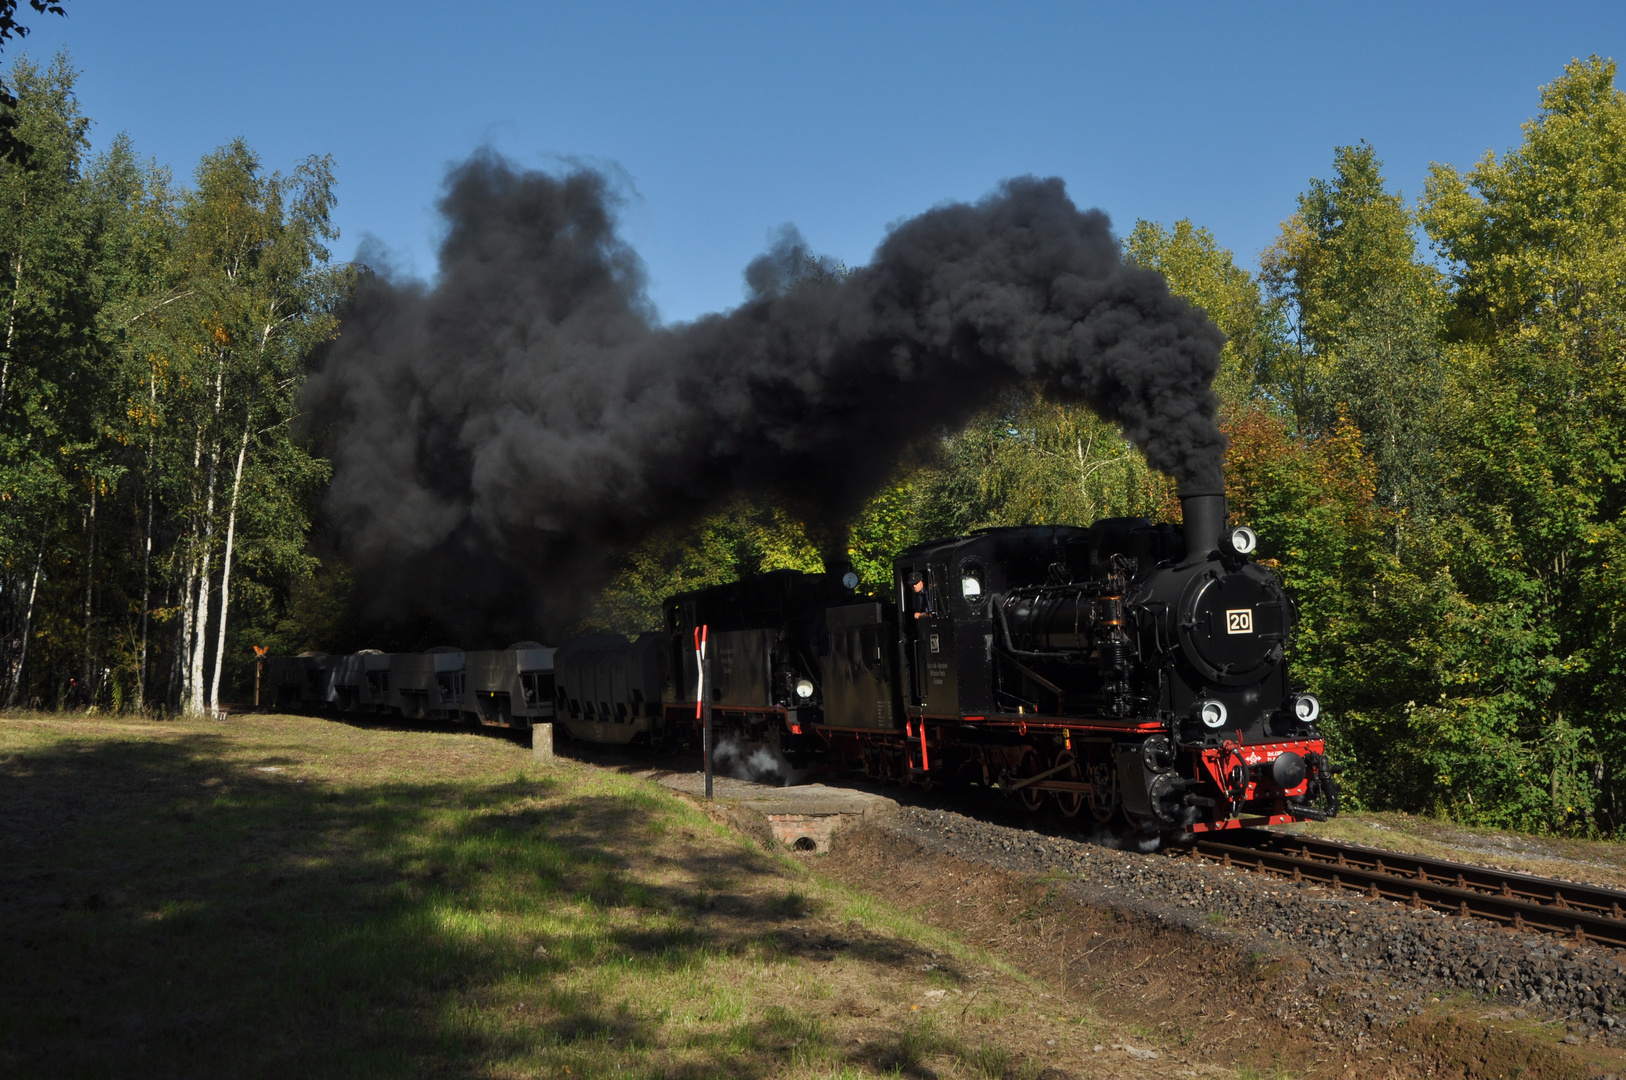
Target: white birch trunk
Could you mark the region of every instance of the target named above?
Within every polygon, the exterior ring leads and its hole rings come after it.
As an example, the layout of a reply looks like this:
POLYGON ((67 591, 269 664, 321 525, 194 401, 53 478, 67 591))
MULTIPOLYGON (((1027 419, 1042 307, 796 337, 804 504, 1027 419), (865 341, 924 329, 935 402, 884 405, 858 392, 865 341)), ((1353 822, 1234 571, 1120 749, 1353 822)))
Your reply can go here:
POLYGON ((234 548, 235 520, 241 479, 251 427, 246 424, 235 466, 222 568, 220 594, 218 636, 209 699, 218 714, 219 708, 219 690, 226 644, 227 621, 229 610, 229 586, 234 548))
POLYGON ((204 663, 207 640, 207 624, 209 601, 214 489, 219 448, 211 452, 207 481, 203 528, 197 560, 197 586, 195 612, 192 622, 193 638, 188 677, 189 696, 188 713, 201 716, 206 710, 204 675, 204 663))
POLYGON ((31 634, 31 625, 38 584, 41 574, 44 547, 43 543, 37 556, 26 608, 22 640, 17 661, 13 667, 11 683, 6 703, 8 708, 15 704, 21 684, 21 679, 31 634))
MULTIPOLYGON (((14 288, 9 311, 4 360, 0 364, 0 412, 3 412, 9 384, 10 367, 12 361, 17 309, 20 300, 23 265, 22 254, 20 248, 13 261, 14 288)), ((23 206, 26 213, 27 204, 27 188, 25 182, 23 206)))
POLYGON ((96 519, 98 482, 93 476, 87 520, 87 556, 83 618, 84 626, 83 688, 82 693, 87 696, 87 704, 94 705, 96 688, 94 666, 93 625, 94 570, 96 554, 96 519))
MULTIPOLYGON (((196 585, 197 551, 200 528, 195 530, 185 555, 184 583, 181 593, 182 618, 177 653, 172 664, 172 678, 177 669, 181 676, 180 694, 175 700, 176 707, 184 710, 192 692, 190 677, 190 660, 194 638, 194 622, 195 610, 192 601, 196 585)), ((196 480, 200 470, 202 457, 203 429, 200 425, 194 444, 194 460, 191 473, 194 499, 197 495, 196 480)))
MULTIPOLYGON (((212 552, 213 507, 219 460, 220 445, 217 440, 210 450, 201 548, 199 556, 199 580, 195 616, 193 622, 194 635, 188 681, 190 692, 188 711, 194 715, 202 715, 208 710, 210 703, 205 696, 204 672, 209 604, 209 568, 212 552)), ((226 355, 217 356, 216 393, 210 424, 218 424, 222 409, 226 355)))
MULTIPOLYGON (((137 695, 137 710, 144 713, 146 708, 146 679, 148 664, 148 640, 150 616, 150 566, 153 540, 154 506, 152 474, 155 458, 155 435, 151 426, 152 419, 149 415, 149 443, 145 481, 147 507, 143 557, 140 642, 137 695)), ((150 378, 150 389, 153 411, 156 412, 156 373, 150 378)))

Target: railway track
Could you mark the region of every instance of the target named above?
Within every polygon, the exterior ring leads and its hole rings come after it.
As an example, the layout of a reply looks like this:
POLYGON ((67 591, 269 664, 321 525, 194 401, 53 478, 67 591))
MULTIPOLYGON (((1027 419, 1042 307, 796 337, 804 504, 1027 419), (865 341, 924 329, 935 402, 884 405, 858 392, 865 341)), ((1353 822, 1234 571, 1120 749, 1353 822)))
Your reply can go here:
POLYGON ((1362 846, 1255 830, 1241 830, 1211 839, 1199 838, 1189 848, 1193 855, 1230 866, 1277 874, 1298 881, 1307 881, 1456 914, 1488 919, 1517 930, 1534 930, 1573 935, 1578 939, 1626 949, 1626 892, 1583 885, 1362 846))

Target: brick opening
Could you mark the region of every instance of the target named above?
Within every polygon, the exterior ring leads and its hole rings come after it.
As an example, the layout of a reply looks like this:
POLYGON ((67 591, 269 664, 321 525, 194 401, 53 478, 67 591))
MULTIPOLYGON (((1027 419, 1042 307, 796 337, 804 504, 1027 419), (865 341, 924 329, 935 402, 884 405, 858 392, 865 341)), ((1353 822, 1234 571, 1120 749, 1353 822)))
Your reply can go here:
POLYGON ((798 852, 823 852, 829 850, 833 831, 840 823, 840 814, 767 814, 770 829, 777 841, 798 852))

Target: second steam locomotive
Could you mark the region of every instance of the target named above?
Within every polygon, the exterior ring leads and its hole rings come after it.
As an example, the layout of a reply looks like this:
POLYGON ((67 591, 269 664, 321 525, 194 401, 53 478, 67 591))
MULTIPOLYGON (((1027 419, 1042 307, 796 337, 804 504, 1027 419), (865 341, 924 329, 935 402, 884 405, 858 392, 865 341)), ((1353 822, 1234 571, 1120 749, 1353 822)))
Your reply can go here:
POLYGON ((632 641, 614 634, 578 638, 553 651, 529 642, 498 652, 299 657, 274 660, 271 675, 281 705, 388 710, 514 726, 551 719, 582 741, 671 747, 696 740, 699 631, 707 643, 714 728, 735 747, 766 751, 784 781, 831 769, 853 769, 884 781, 994 787, 1035 812, 1049 803, 1064 817, 1168 835, 1332 816, 1338 809, 1336 773, 1316 724, 1321 703, 1291 685, 1285 655, 1295 611, 1275 574, 1251 558, 1256 538, 1247 527, 1229 527, 1223 493, 1187 493, 1180 527, 1136 518, 1105 519, 1087 528, 1056 526, 998 528, 907 549, 895 561, 892 595, 882 601, 857 596, 855 575, 777 571, 668 599, 662 631, 632 641))

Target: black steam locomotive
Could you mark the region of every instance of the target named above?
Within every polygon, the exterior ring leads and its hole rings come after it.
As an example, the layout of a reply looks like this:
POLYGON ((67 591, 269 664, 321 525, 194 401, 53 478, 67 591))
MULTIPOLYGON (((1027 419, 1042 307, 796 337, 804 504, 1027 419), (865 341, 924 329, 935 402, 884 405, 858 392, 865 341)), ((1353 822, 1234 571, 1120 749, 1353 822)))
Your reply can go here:
MULTIPOLYGON (((1106 519, 1088 528, 1057 526, 999 528, 908 549, 895 561, 894 592, 885 602, 858 597, 855 575, 779 571, 668 599, 664 629, 637 640, 602 635, 567 643, 552 656, 551 670, 513 673, 486 653, 481 666, 537 691, 522 709, 496 700, 499 692, 441 676, 448 694, 442 714, 511 725, 550 718, 581 740, 665 747, 695 741, 700 639, 707 643, 713 727, 734 746, 762 752, 787 783, 819 770, 852 769, 891 782, 995 787, 1035 812, 1050 802, 1061 815, 1149 832, 1183 833, 1332 816, 1338 808, 1336 775, 1316 726, 1321 704, 1291 686, 1284 655, 1295 613, 1276 576, 1250 558, 1256 540, 1249 528, 1228 526, 1223 494, 1186 494, 1181 527, 1134 518, 1106 519)), ((344 657, 283 660, 302 702, 340 700, 319 672, 345 668, 344 657)), ((538 647, 524 642, 521 652, 539 663, 538 647)))

